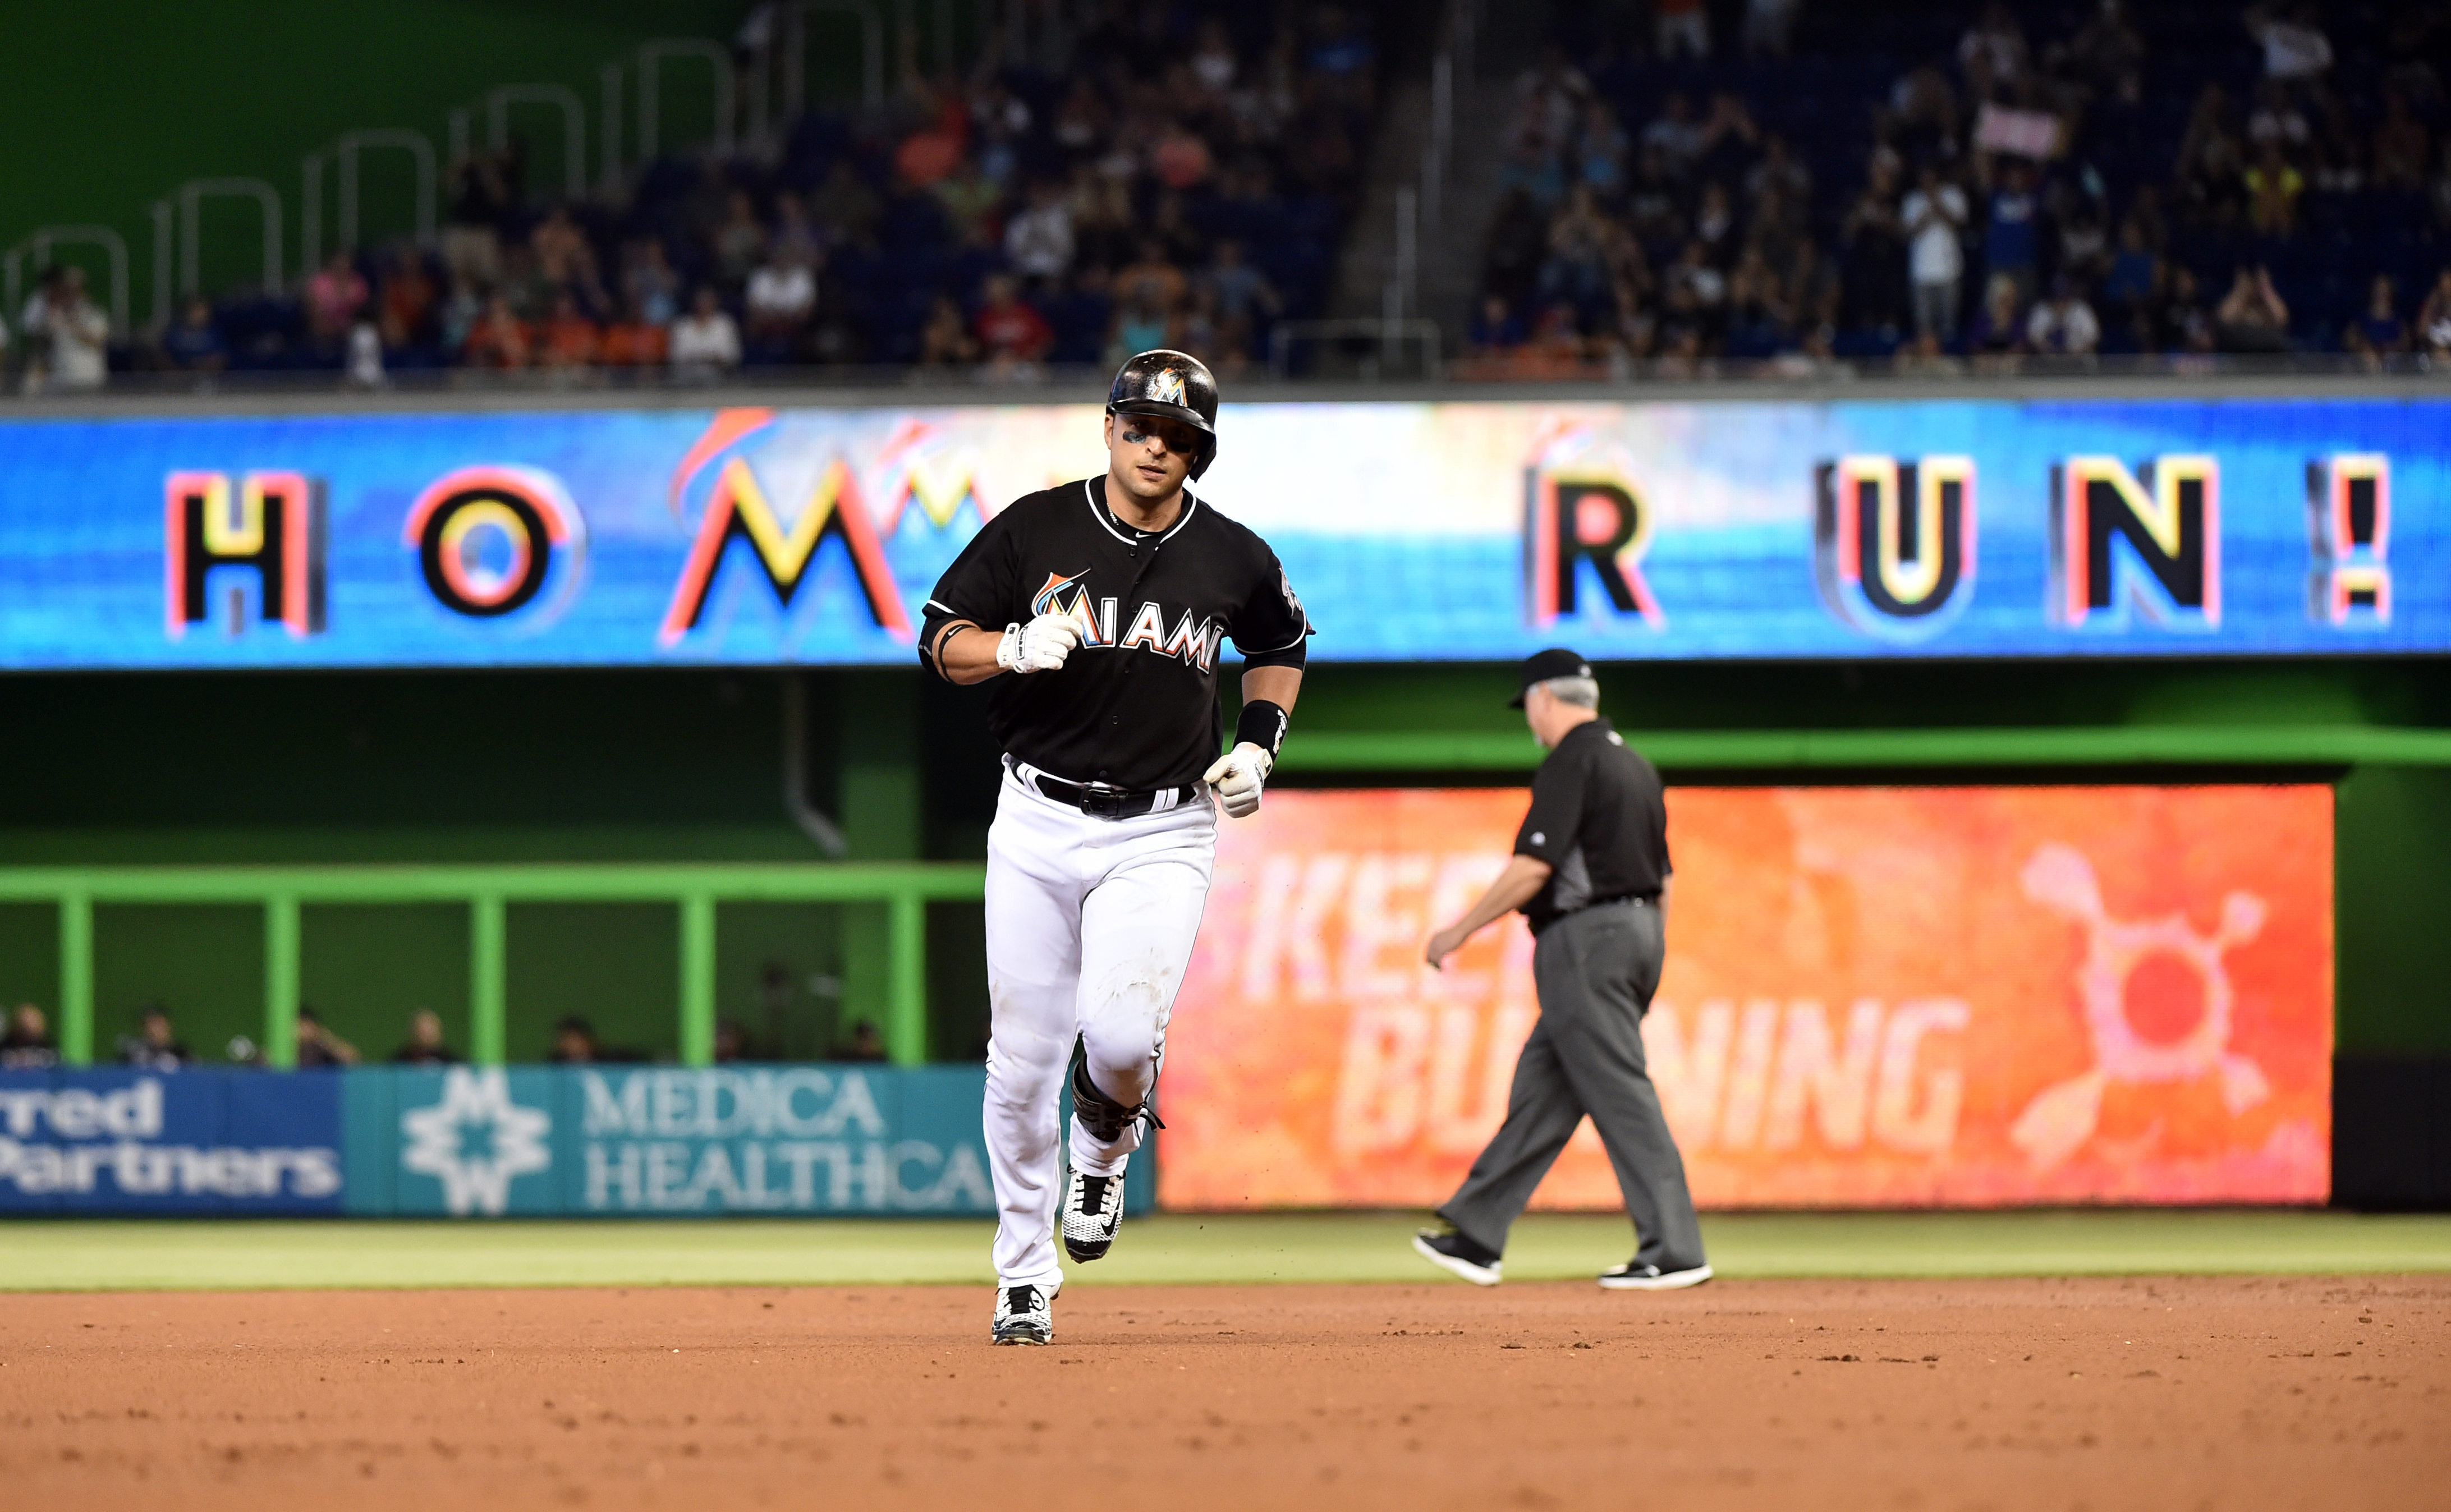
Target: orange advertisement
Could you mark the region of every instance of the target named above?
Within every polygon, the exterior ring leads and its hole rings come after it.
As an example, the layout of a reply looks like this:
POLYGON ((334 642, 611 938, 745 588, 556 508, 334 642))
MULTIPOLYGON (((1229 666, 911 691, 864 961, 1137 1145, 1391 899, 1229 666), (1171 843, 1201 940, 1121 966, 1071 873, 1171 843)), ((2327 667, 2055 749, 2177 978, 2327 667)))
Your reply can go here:
MULTIPOLYGON (((1891 1207, 2088 1203, 2320 1203, 2328 1195, 2333 955, 2331 793, 2307 787, 1679 790, 1667 795, 1675 875, 1663 979, 1643 1029, 1648 1056, 1698 1202, 1706 1207, 1891 1207)), ((1433 1206, 1449 1195, 1502 1115, 1515 1058, 1537 1015, 1529 934, 1519 915, 1484 933, 1438 973, 1420 964, 1425 933, 1461 912, 1501 868, 1527 798, 1521 791, 1274 792, 1254 819, 1221 826, 1216 878, 1195 956, 1169 1031, 1158 1192, 1168 1208, 1433 1206)), ((1542 1186, 1536 1208, 1614 1209, 1620 1199, 1588 1121, 1542 1186)))

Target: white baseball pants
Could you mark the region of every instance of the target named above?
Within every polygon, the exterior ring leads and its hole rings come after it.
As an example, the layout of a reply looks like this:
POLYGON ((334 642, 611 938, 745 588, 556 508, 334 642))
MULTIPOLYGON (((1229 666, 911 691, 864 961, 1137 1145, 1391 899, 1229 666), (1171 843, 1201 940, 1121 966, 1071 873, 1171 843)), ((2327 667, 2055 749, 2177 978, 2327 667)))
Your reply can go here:
MULTIPOLYGON (((983 1120, 1000 1220, 992 1254, 1000 1285, 1054 1286, 1062 1280, 1053 1230, 1063 1185, 1057 1146, 1059 1099, 1077 1033, 1095 1086, 1119 1104, 1136 1106, 1154 1086, 1173 1002, 1190 957, 1212 873, 1216 815, 1205 790, 1188 803, 1120 821, 1095 817, 1044 796, 1009 767, 990 835, 984 918, 992 1018, 983 1120)), ((1072 1163, 1086 1174, 1120 1176, 1145 1133, 1137 1120, 1112 1144, 1096 1141, 1075 1117, 1069 1134, 1072 1163)))

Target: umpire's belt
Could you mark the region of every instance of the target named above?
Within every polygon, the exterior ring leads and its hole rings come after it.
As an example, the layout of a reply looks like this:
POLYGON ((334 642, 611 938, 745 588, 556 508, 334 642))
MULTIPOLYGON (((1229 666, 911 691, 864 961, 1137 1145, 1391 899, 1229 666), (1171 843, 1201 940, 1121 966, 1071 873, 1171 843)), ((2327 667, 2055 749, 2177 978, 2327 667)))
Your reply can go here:
POLYGON ((1197 784, 1148 791, 1134 792, 1102 785, 1080 783, 1058 777, 1008 756, 1010 769, 1024 782, 1047 797, 1095 817, 1117 821, 1183 806, 1198 798, 1203 789, 1197 784))

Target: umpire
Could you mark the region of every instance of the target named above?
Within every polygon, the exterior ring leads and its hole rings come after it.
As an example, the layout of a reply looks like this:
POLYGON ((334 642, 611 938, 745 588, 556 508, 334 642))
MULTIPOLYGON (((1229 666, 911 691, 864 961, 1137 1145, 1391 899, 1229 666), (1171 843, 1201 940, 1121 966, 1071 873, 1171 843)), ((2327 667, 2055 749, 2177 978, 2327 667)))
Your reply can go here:
POLYGON ((1444 1225, 1417 1234, 1414 1248, 1434 1264, 1478 1286, 1497 1285, 1510 1226, 1587 1113, 1598 1128, 1637 1232, 1635 1258, 1598 1278, 1605 1289, 1661 1290, 1693 1286, 1711 1279, 1681 1161, 1647 1070, 1639 1026, 1661 973, 1670 873, 1662 787, 1657 773, 1598 714, 1598 689, 1589 665, 1575 652, 1551 648, 1526 660, 1517 699, 1537 740, 1550 751, 1533 779, 1531 802, 1506 869, 1463 917, 1429 937, 1424 957, 1436 969, 1476 933, 1520 907, 1536 936, 1534 969, 1540 1016, 1520 1052, 1503 1124, 1438 1215, 1444 1225))

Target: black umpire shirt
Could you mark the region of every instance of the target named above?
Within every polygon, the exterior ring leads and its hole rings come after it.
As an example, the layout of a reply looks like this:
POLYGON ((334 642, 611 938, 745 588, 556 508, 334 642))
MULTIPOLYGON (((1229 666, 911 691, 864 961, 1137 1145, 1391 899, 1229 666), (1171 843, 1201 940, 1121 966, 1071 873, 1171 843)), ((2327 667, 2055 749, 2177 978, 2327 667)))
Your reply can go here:
POLYGON ((1057 777, 1139 792, 1194 784, 1218 756, 1223 736, 1215 676, 1221 640, 1230 636, 1248 665, 1303 665, 1310 625, 1277 559, 1260 536, 1186 492, 1180 518, 1163 533, 1143 533, 1124 523, 1108 508, 1104 477, 1063 485, 1015 501, 981 530, 946 572, 926 606, 921 642, 923 662, 947 623, 965 619, 992 634, 1049 612, 1070 617, 1081 633, 1081 644, 1058 671, 998 677, 990 695, 989 728, 1007 753, 1057 777))
POLYGON ((1605 719, 1593 719, 1570 730, 1542 761, 1533 779, 1531 805, 1517 836, 1514 852, 1551 865, 1552 876, 1521 909, 1536 933, 1563 915, 1592 905, 1634 896, 1656 900, 1671 872, 1662 785, 1654 766, 1629 747, 1605 719))

